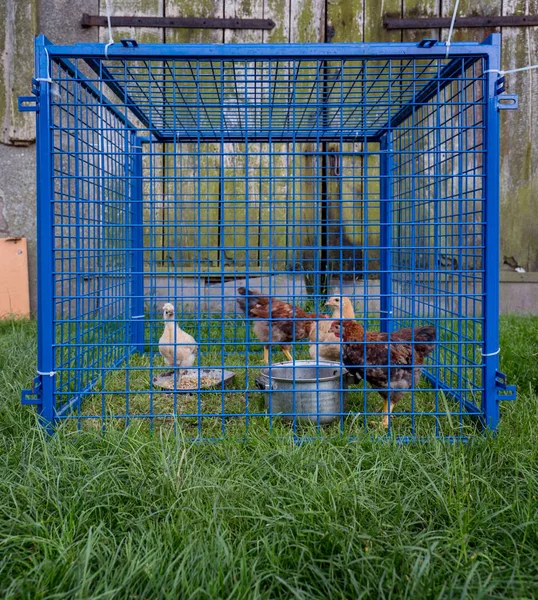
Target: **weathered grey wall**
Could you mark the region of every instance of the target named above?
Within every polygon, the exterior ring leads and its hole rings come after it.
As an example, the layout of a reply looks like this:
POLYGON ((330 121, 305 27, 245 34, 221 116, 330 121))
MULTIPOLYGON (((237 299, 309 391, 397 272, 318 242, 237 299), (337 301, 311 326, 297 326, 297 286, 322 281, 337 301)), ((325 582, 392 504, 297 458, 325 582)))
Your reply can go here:
POLYGON ((0 0, 0 32, 0 51, 2 55, 0 68, 0 237, 13 236, 28 237, 31 304, 32 313, 35 314, 36 302, 36 244, 35 175, 36 171, 35 152, 35 113, 20 113, 17 108, 18 95, 29 95, 34 68, 33 57, 34 36, 42 32, 57 43, 75 43, 81 41, 98 41, 99 32, 95 29, 82 29, 79 24, 82 12, 95 13, 99 10, 99 0, 0 0))
MULTIPOLYGON (((17 96, 29 94, 33 69, 33 36, 40 31, 56 43, 107 40, 106 30, 82 29, 79 24, 82 13, 105 14, 105 0, 0 0, 0 44, 0 227, 0 235, 21 235, 29 238, 32 309, 35 310, 35 190, 34 117, 32 113, 17 113, 17 96)), ((116 39, 134 37, 141 41, 172 42, 291 42, 326 41, 327 24, 334 28, 334 41, 408 41, 431 37, 446 39, 446 30, 387 32, 382 25, 382 16, 451 16, 455 0, 320 0, 110 0, 113 15, 258 17, 273 18, 277 24, 272 32, 250 31, 231 31, 134 29, 115 32, 116 39)), ((515 257, 518 263, 529 271, 538 271, 538 143, 538 120, 535 115, 538 104, 538 72, 530 71, 509 76, 507 80, 508 91, 520 94, 520 111, 503 113, 501 178, 502 254, 515 257)), ((503 28, 503 68, 512 68, 538 61, 538 28, 503 28)), ((458 14, 462 16, 517 15, 538 13, 538 0, 461 0, 458 14)), ((455 29, 454 40, 481 40, 494 29, 455 29)))

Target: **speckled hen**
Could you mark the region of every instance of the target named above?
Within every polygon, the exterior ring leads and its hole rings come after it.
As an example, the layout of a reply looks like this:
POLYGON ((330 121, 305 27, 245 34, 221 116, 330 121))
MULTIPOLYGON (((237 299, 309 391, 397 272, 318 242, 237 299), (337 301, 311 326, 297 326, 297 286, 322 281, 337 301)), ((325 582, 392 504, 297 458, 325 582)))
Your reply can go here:
POLYGON ((395 404, 411 389, 418 386, 420 379, 424 358, 431 354, 435 346, 436 330, 432 325, 398 330, 390 333, 366 331, 357 321, 349 321, 334 321, 330 329, 335 335, 341 337, 343 343, 342 356, 348 371, 358 380, 365 378, 372 387, 386 391, 378 391, 385 401, 383 412, 383 425, 388 428, 389 416, 395 404))

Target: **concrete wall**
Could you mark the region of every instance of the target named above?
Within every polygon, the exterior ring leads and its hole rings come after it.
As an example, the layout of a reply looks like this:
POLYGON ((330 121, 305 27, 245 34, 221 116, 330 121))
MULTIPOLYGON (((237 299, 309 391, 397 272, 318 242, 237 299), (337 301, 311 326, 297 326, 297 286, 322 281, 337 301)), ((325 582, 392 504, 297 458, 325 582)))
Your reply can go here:
POLYGON ((32 77, 34 73, 34 38, 37 33, 43 33, 55 42, 61 44, 74 43, 82 41, 98 41, 99 33, 96 28, 84 29, 80 28, 80 19, 83 12, 98 14, 100 0, 0 0, 0 50, 3 59, 0 64, 0 237, 19 236, 28 238, 31 305, 32 313, 36 312, 36 226, 35 175, 36 171, 35 148, 35 113, 18 113, 17 101, 18 95, 30 95, 32 77))
POLYGON ((501 271, 500 288, 500 295, 501 313, 506 314, 516 313, 523 314, 538 314, 538 273, 528 273, 506 272, 501 271))
MULTIPOLYGON (((56 43, 61 44, 83 41, 107 41, 107 32, 96 28, 82 29, 79 24, 82 13, 105 14, 105 0, 0 0, 0 47, 0 205, 0 235, 26 236, 29 240, 32 311, 36 305, 35 266, 35 137, 34 114, 17 112, 17 96, 30 94, 33 69, 33 38, 36 33, 43 33, 56 43)), ((257 17, 272 18, 277 23, 273 32, 234 31, 135 29, 115 32, 116 38, 135 37, 140 41, 175 42, 288 42, 327 41, 327 32, 334 30, 333 41, 408 41, 431 37, 446 40, 447 30, 388 32, 382 26, 382 16, 451 16, 455 0, 285 0, 110 0, 113 14, 157 16, 173 15, 190 16, 257 17)), ((508 92, 520 94, 520 110, 503 114, 501 181, 502 254, 511 256, 528 271, 538 271, 538 213, 536 209, 538 185, 538 120, 534 117, 537 101, 536 72, 531 71, 508 76, 507 81, 508 92)), ((538 55, 538 28, 503 28, 503 68, 511 68, 535 62, 538 55)), ((538 0, 505 0, 501 3, 497 0, 460 0, 459 16, 537 14, 538 0)), ((454 40, 481 40, 494 29, 455 29, 454 40)), ((520 308, 538 313, 536 303, 504 302, 503 309, 520 308)), ((524 288, 514 284, 512 294, 524 288)), ((525 297, 531 297, 530 288, 525 287, 525 297)))

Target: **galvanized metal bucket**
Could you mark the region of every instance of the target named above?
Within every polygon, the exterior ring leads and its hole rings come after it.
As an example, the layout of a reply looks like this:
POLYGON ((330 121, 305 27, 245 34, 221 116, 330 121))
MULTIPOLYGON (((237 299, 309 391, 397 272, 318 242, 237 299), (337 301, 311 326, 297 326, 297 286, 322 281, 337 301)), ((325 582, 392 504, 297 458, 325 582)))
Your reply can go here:
POLYGON ((256 380, 258 387, 265 391, 265 408, 272 415, 280 415, 285 420, 291 421, 296 417, 298 421, 325 424, 332 422, 339 418, 339 414, 347 411, 347 382, 347 370, 338 363, 329 361, 298 360, 294 362, 276 363, 270 367, 262 369, 261 374, 256 380))

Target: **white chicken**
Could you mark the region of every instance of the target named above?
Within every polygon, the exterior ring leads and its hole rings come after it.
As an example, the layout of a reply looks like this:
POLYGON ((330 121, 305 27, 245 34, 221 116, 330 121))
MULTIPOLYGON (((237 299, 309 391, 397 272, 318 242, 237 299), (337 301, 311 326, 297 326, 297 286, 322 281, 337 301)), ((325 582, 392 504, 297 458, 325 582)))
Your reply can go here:
MULTIPOLYGON (((163 308, 163 318, 165 322, 164 331, 159 341, 159 351, 167 365, 171 366, 186 367, 190 367, 194 365, 197 355, 197 342, 192 336, 181 329, 175 322, 174 318, 175 310, 172 304, 166 303, 163 308)), ((178 375, 181 377, 181 370, 178 375)))
POLYGON ((341 348, 340 340, 329 330, 332 324, 333 320, 342 318, 347 319, 355 319, 355 314, 353 306, 348 297, 330 297, 326 304, 334 308, 332 316, 328 319, 319 321, 310 329, 309 338, 311 344, 309 348, 309 353, 313 361, 320 359, 332 361, 340 361, 340 346, 341 348))

